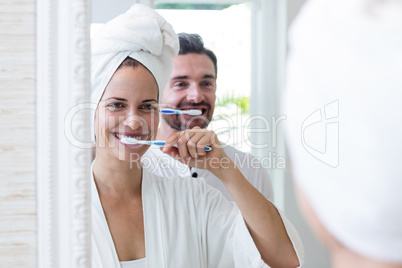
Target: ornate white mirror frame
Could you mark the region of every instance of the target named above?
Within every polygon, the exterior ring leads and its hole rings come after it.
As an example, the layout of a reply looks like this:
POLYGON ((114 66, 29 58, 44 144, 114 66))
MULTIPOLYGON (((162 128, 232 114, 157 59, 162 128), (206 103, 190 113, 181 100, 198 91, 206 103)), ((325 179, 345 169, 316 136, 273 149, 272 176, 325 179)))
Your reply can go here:
MULTIPOLYGON (((36 29, 37 51, 37 88, 36 92, 37 120, 36 124, 37 134, 37 209, 38 213, 37 230, 37 267, 90 267, 90 222, 89 189, 90 173, 89 168, 91 159, 88 144, 79 146, 76 141, 90 141, 90 125, 89 114, 81 111, 89 109, 90 74, 89 70, 90 54, 89 32, 90 28, 90 0, 72 0, 68 1, 48 0, 36 0, 37 22, 36 29), (72 117, 74 124, 70 124, 72 117)), ((276 1, 270 1, 264 10, 272 10, 276 1)), ((253 9, 254 18, 258 21, 260 13, 253 9)), ((146 0, 138 0, 133 2, 145 2, 149 4, 154 1, 146 0)), ((257 0, 252 3, 266 3, 257 0)))
POLYGON ((75 141, 90 141, 90 127, 89 113, 80 112, 74 113, 73 118, 74 124, 65 124, 66 117, 71 109, 79 104, 89 103, 90 79, 89 65, 90 59, 89 29, 90 21, 90 0, 71 0, 67 1, 51 0, 36 0, 37 9, 36 42, 37 47, 36 54, 37 82, 36 93, 37 119, 36 123, 37 135, 36 146, 37 156, 37 207, 38 211, 37 232, 37 267, 90 267, 90 209, 89 205, 90 157, 90 150, 71 142, 65 133, 73 133, 75 141))

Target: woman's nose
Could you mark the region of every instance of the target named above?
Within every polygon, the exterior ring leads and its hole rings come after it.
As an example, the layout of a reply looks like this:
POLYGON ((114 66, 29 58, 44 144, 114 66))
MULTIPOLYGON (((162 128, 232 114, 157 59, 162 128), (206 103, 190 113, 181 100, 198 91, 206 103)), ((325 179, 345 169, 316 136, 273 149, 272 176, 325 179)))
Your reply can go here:
POLYGON ((123 125, 132 129, 133 130, 140 128, 145 122, 145 120, 141 117, 135 114, 129 114, 124 118, 123 125))

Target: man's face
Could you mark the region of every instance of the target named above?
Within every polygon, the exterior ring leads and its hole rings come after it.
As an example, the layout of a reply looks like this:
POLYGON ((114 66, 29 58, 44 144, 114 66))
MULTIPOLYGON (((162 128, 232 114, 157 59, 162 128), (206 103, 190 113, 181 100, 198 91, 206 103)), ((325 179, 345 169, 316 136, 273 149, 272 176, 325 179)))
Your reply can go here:
POLYGON ((203 128, 207 127, 212 117, 215 105, 216 80, 215 73, 215 69, 212 61, 207 55, 201 54, 189 53, 191 54, 179 55, 173 58, 174 66, 168 83, 164 89, 163 95, 161 101, 162 108, 171 108, 183 110, 195 109, 203 111, 200 116, 180 115, 162 115, 163 121, 168 124, 171 128, 180 131, 186 129, 190 129, 196 126, 203 128))

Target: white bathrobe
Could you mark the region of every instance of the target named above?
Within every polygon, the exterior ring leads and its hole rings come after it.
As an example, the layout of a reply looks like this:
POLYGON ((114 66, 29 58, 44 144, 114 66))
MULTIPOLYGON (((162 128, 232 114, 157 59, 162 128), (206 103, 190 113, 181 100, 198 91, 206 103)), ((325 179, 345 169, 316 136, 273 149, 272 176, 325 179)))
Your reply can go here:
MULTIPOLYGON (((227 200, 232 201, 234 200, 229 191, 219 178, 214 175, 206 169, 189 168, 186 164, 181 163, 170 156, 162 152, 159 147, 151 146, 141 158, 142 163, 150 172, 163 177, 169 177, 176 176, 189 177, 196 173, 198 177, 200 177, 204 179, 206 183, 219 190, 227 200)), ((274 201, 273 188, 271 180, 267 170, 259 159, 254 155, 242 152, 231 146, 221 143, 226 154, 232 160, 243 175, 264 197, 272 202, 274 201)))
MULTIPOLYGON (((241 213, 235 204, 226 200, 220 192, 206 184, 201 178, 181 177, 163 178, 153 174, 144 169, 143 173, 142 194, 145 234, 145 241, 147 268, 159 268, 170 267, 174 268, 187 267, 195 268, 200 267, 217 267, 221 268, 230 267, 248 268, 255 267, 268 267, 263 261, 246 227, 241 213)), ((92 268, 115 268, 120 267, 118 258, 100 201, 94 180, 92 179, 91 195, 92 211, 92 268)), ((285 226, 289 223, 284 219, 285 226)))

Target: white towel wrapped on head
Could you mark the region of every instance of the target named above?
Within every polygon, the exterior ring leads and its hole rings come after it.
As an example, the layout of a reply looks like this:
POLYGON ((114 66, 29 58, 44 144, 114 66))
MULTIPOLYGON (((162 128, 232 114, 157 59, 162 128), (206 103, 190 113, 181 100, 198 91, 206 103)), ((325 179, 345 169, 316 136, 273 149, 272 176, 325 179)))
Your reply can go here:
MULTIPOLYGON (((91 102, 96 108, 100 100, 106 87, 114 73, 123 61, 128 57, 135 59, 147 68, 153 75, 157 83, 159 90, 159 96, 162 96, 162 91, 169 78, 173 65, 173 57, 176 56, 179 50, 179 41, 177 36, 171 25, 152 8, 139 4, 135 4, 125 13, 118 16, 105 24, 93 37, 91 41, 91 102)), ((92 137, 94 142, 94 117, 95 109, 93 109, 91 116, 92 137)))
POLYGON ((290 55, 288 63, 287 91, 285 98, 285 108, 287 129, 286 133, 295 181, 305 195, 320 220, 331 234, 343 245, 353 251, 368 258, 385 262, 402 263, 402 111, 401 107, 402 91, 402 1, 369 1, 363 0, 349 1, 311 0, 306 5, 292 27, 290 33, 290 55))
POLYGON ((91 98, 91 102, 98 104, 105 88, 114 73, 120 64, 128 57, 135 59, 145 66, 154 76, 159 88, 159 93, 160 97, 164 87, 168 80, 173 64, 173 56, 177 55, 179 48, 179 44, 177 36, 171 25, 152 8, 139 4, 135 4, 125 13, 118 16, 105 24, 92 39, 91 56, 91 85, 92 91, 91 98))

